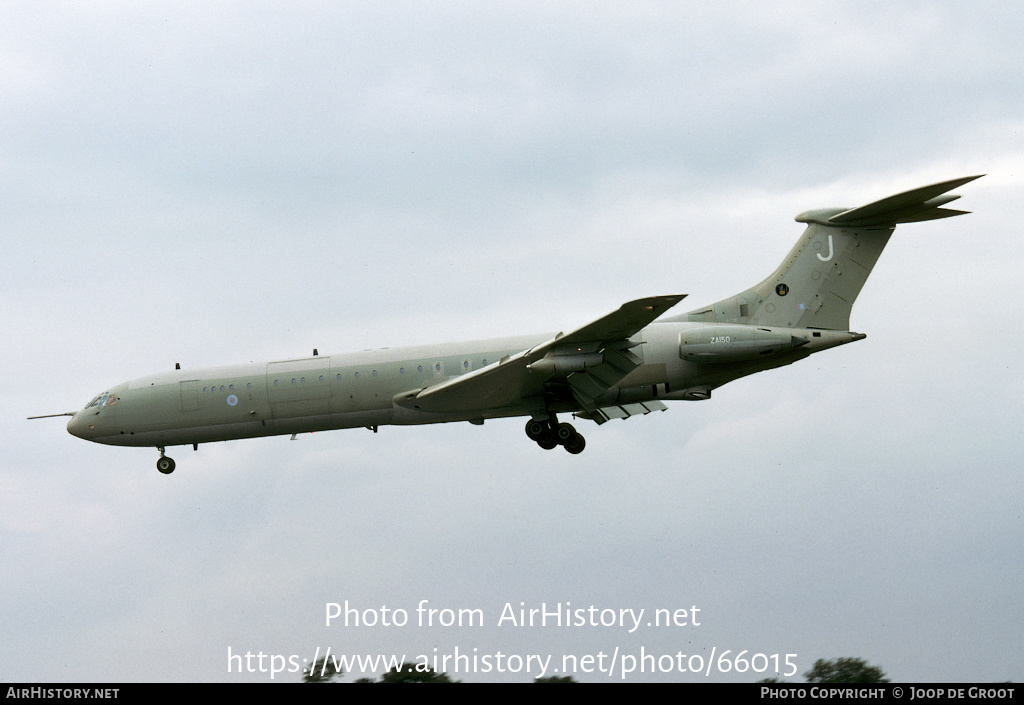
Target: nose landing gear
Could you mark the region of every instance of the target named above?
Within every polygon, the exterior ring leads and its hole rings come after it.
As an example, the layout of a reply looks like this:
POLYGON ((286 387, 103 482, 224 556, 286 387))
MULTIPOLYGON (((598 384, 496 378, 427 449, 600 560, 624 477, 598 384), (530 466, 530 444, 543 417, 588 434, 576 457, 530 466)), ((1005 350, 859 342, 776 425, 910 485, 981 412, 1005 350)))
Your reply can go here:
POLYGON ((574 429, 570 423, 558 423, 553 415, 550 420, 532 419, 527 422, 525 430, 527 436, 545 450, 550 450, 561 444, 570 454, 579 454, 584 450, 586 443, 584 437, 574 429))
POLYGON ((175 468, 175 461, 171 458, 164 455, 164 447, 162 446, 156 447, 160 453, 160 458, 158 458, 156 465, 158 471, 164 474, 169 474, 173 472, 175 468))

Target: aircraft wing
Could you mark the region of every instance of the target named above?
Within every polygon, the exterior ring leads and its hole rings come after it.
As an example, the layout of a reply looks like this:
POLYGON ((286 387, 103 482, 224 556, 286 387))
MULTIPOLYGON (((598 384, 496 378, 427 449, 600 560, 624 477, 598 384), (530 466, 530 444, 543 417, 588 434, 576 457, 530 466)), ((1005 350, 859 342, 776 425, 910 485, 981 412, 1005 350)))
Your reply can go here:
POLYGON ((544 383, 555 378, 568 379, 574 396, 589 411, 594 397, 612 386, 640 363, 640 359, 628 349, 636 345, 630 338, 684 298, 685 294, 642 298, 625 303, 619 309, 567 334, 560 333, 546 342, 502 359, 485 367, 420 390, 399 395, 394 399, 397 404, 420 410, 434 412, 458 412, 493 409, 515 403, 526 397, 543 393, 544 383))

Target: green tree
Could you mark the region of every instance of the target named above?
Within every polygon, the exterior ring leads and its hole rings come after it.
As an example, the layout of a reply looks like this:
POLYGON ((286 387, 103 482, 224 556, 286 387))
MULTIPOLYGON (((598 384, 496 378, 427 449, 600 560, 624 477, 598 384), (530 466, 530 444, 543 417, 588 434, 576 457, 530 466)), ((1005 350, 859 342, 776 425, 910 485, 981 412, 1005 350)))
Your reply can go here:
POLYGON ((404 663, 399 667, 392 667, 388 672, 381 675, 379 683, 455 683, 460 682, 451 680, 445 672, 437 673, 432 668, 426 667, 420 668, 412 664, 404 663))
POLYGON ((863 659, 846 657, 832 660, 818 659, 810 670, 803 674, 808 683, 886 683, 890 682, 883 671, 878 667, 869 665, 863 659))
POLYGON ((315 659, 308 671, 303 674, 302 683, 325 683, 332 682, 335 678, 339 678, 343 675, 343 671, 330 663, 327 656, 320 659, 315 659))

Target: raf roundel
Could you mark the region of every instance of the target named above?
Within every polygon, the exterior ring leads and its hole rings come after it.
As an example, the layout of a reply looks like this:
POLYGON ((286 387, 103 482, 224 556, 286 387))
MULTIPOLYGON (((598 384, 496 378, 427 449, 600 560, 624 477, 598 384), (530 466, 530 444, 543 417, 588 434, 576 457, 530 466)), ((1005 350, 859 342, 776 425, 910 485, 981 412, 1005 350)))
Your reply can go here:
POLYGON ((226 401, 228 405, 233 407, 234 406, 238 403, 238 399, 236 395, 233 394, 228 396, 226 401))

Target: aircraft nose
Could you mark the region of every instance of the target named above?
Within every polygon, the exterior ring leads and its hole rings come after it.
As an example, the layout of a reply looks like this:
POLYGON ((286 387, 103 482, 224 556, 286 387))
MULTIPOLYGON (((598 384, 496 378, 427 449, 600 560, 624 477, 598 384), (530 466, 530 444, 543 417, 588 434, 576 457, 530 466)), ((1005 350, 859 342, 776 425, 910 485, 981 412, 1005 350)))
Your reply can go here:
POLYGON ((82 412, 77 412, 67 424, 67 429, 70 434, 80 438, 88 440, 90 436, 89 432, 90 428, 87 420, 83 416, 82 412))

